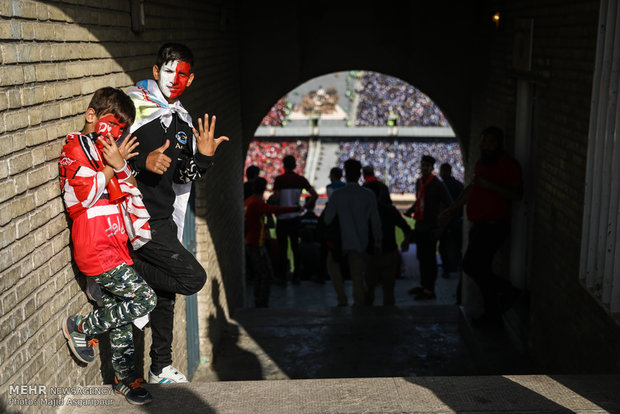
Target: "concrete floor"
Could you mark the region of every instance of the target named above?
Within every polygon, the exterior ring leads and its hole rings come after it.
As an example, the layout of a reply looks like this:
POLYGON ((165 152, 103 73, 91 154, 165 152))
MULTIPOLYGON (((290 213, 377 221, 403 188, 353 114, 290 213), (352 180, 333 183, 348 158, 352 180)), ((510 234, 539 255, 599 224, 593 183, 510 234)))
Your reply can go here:
POLYGON ((536 367, 517 350, 507 330, 491 331, 471 327, 464 309, 454 304, 455 277, 438 280, 437 299, 417 304, 406 291, 417 283, 415 277, 396 280, 396 307, 335 307, 335 296, 329 283, 321 285, 305 280, 298 286, 274 286, 270 309, 249 308, 237 310, 227 328, 213 363, 201 365, 190 383, 164 386, 147 385, 154 398, 152 403, 141 407, 131 406, 119 395, 98 396, 99 406, 87 401, 95 397, 75 396, 62 402, 60 413, 101 413, 120 410, 125 414, 174 412, 218 414, 415 413, 538 413, 543 412, 620 413, 620 376, 551 376, 538 373, 536 367), (76 407, 76 402, 87 406, 76 407))

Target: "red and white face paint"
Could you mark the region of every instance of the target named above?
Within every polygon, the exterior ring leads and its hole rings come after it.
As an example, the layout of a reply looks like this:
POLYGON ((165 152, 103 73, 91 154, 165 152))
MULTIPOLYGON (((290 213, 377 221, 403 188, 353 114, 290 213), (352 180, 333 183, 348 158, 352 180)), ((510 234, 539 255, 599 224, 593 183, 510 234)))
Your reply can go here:
POLYGON ((164 63, 160 69, 158 84, 164 96, 169 99, 176 99, 185 91, 190 75, 191 68, 189 63, 177 60, 164 63))
MULTIPOLYGON (((111 114, 107 114, 98 119, 97 123, 95 125, 95 132, 99 135, 107 138, 110 133, 114 139, 114 140, 118 140, 126 129, 127 125, 126 123, 122 123, 119 118, 111 114)), ((102 146, 97 140, 97 146, 102 147, 102 146)))

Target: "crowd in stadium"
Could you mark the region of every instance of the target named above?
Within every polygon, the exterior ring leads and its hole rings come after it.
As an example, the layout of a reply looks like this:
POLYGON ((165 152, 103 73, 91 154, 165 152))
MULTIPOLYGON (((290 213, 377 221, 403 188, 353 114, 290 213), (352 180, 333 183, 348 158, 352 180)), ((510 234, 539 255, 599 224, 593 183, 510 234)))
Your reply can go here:
POLYGON ((448 126, 447 121, 440 110, 429 97, 411 85, 399 79, 378 73, 364 71, 361 80, 361 84, 356 92, 359 94, 359 102, 355 122, 356 126, 386 126, 391 112, 398 117, 398 126, 448 126))
POLYGON ((245 163, 244 170, 251 165, 255 165, 259 167, 261 171, 261 176, 267 180, 268 184, 268 191, 270 191, 275 177, 283 173, 283 169, 282 160, 285 155, 293 155, 297 161, 297 165, 294 171, 299 174, 304 174, 304 172, 308 150, 308 140, 298 140, 296 141, 254 141, 250 143, 245 163))
POLYGON ((287 101, 286 97, 283 97, 272 107, 267 115, 263 118, 261 122, 261 126, 282 126, 286 125, 286 121, 289 115, 291 106, 287 101))
POLYGON ((339 146, 339 165, 342 169, 345 160, 351 158, 359 159, 363 165, 372 165, 378 178, 387 184, 391 193, 415 193, 414 183, 420 175, 419 170, 421 157, 426 154, 433 156, 437 161, 435 166, 437 170, 443 162, 449 163, 453 169, 453 174, 456 179, 463 182, 464 174, 464 165, 458 143, 400 141, 396 140, 390 141, 370 139, 352 141, 341 142, 339 146))
MULTIPOLYGON (((339 144, 338 166, 342 168, 345 160, 349 158, 358 159, 364 165, 370 165, 374 167, 376 176, 387 184, 391 193, 415 193, 414 185, 419 175, 419 169, 421 157, 426 154, 433 156, 437 161, 435 166, 437 170, 440 164, 446 162, 452 166, 454 177, 460 181, 464 182, 464 166, 459 145, 455 142, 419 142, 404 140, 389 140, 364 139, 352 141, 344 141, 339 144)), ((303 140, 295 141, 254 141, 250 144, 244 169, 251 165, 257 165, 261 170, 261 174, 271 186, 275 177, 282 173, 282 158, 289 154, 294 156, 297 161, 296 173, 303 174, 308 150, 308 141, 303 140)))
MULTIPOLYGON (((413 86, 397 78, 374 72, 364 71, 351 71, 346 78, 347 97, 352 100, 354 94, 360 95, 356 113, 353 118, 355 126, 391 126, 394 121, 400 126, 447 126, 448 122, 440 110, 430 98, 413 86), (359 79, 359 84, 354 91, 353 88, 359 79), (349 94, 352 89, 353 93, 349 94)), ((275 104, 261 122, 261 126, 285 126, 293 106, 285 96, 275 104)), ((316 112, 322 113, 327 111, 338 99, 334 88, 327 87, 327 93, 323 92, 324 97, 331 98, 330 105, 322 105, 326 99, 317 99, 317 91, 307 94, 300 105, 306 114, 316 112)))

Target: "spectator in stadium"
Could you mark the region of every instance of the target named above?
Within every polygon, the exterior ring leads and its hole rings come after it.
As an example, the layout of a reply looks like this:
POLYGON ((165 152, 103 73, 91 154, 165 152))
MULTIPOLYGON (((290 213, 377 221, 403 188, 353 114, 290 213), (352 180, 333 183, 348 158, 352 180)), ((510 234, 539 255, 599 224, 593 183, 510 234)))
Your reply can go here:
MULTIPOLYGON (((287 256, 289 239, 293 255, 293 283, 298 285, 300 278, 300 274, 299 251, 298 247, 299 241, 299 214, 294 212, 277 214, 276 233, 279 248, 280 256, 276 278, 285 283, 287 275, 290 269, 287 256)), ((293 156, 288 155, 283 158, 284 174, 277 176, 274 181, 274 200, 281 206, 294 206, 298 204, 303 190, 308 191, 310 195, 306 200, 306 207, 315 205, 318 195, 306 178, 294 172, 296 161, 293 156)))
MULTIPOLYGON (((381 223, 378 213, 376 200, 372 191, 362 187, 358 184, 361 174, 361 163, 353 158, 344 162, 346 186, 333 193, 323 215, 324 222, 328 225, 337 218, 339 223, 342 253, 348 262, 353 285, 353 300, 355 306, 365 305, 366 293, 364 278, 367 263, 366 252, 369 240, 368 233, 370 223, 374 243, 375 253, 380 255, 382 242, 381 223)), ((347 300, 339 264, 333 257, 331 250, 328 256, 328 271, 338 298, 338 306, 346 306, 347 300)))
POLYGON ((326 186, 326 190, 328 201, 332 193, 336 190, 345 186, 346 185, 342 180, 343 173, 341 168, 337 167, 333 167, 330 171, 329 178, 331 183, 326 186))
MULTIPOLYGON (((461 207, 444 228, 439 243, 439 251, 442 263, 442 276, 446 278, 450 278, 450 273, 457 271, 460 263, 462 240, 462 222, 463 210, 461 207)), ((448 163, 443 163, 440 167, 440 177, 454 201, 460 196, 464 188, 463 184, 452 176, 452 166, 448 163)))
POLYGON ((265 246, 266 238, 266 214, 276 213, 297 212, 301 209, 298 205, 285 207, 281 206, 270 205, 263 201, 263 195, 265 191, 267 182, 263 177, 256 177, 252 184, 253 193, 244 203, 245 236, 246 252, 250 268, 254 276, 254 294, 256 307, 267 307, 269 297, 271 280, 273 277, 273 269, 269 254, 265 246))
POLYGON ((408 292, 415 295, 414 300, 427 300, 436 298, 434 291, 437 274, 437 260, 436 256, 437 244, 440 231, 438 217, 441 211, 452 204, 452 199, 442 181, 433 174, 435 160, 432 156, 424 155, 421 160, 421 177, 416 183, 416 200, 414 204, 406 213, 413 211, 415 221, 415 234, 421 281, 420 286, 412 288, 408 292))
POLYGON ((246 176, 246 181, 244 184, 244 201, 253 194, 253 181, 259 176, 260 172, 260 168, 255 165, 251 165, 247 167, 245 172, 246 176))
POLYGON ((381 197, 381 202, 388 204, 392 204, 389 190, 387 185, 386 185, 381 181, 379 181, 375 175, 373 165, 367 165, 362 168, 362 173, 364 181, 363 186, 372 190, 381 197))
POLYGON ((394 293, 395 279, 398 272, 400 263, 399 252, 395 236, 395 226, 401 227, 405 237, 401 245, 403 251, 407 251, 412 230, 400 213, 392 204, 385 202, 385 197, 381 188, 377 186, 373 186, 369 188, 374 192, 376 198, 378 211, 381 222, 382 234, 382 246, 380 254, 375 254, 374 249, 374 242, 371 237, 368 250, 369 257, 366 275, 367 291, 366 301, 367 305, 372 306, 374 301, 374 294, 376 286, 381 282, 383 291, 383 306, 392 306, 395 302, 394 293))
POLYGON ((480 318, 473 320, 476 325, 499 329, 503 326, 502 311, 507 310, 518 291, 506 280, 493 272, 492 266, 493 258, 508 237, 510 229, 511 206, 512 202, 520 200, 522 196, 521 168, 518 162, 503 150, 504 133, 499 127, 490 126, 481 132, 480 159, 476 162, 472 181, 453 204, 441 214, 441 221, 445 223, 465 204, 467 217, 472 224, 469 234, 468 245, 462 264, 464 272, 471 277, 480 289, 484 302, 484 312, 480 318))

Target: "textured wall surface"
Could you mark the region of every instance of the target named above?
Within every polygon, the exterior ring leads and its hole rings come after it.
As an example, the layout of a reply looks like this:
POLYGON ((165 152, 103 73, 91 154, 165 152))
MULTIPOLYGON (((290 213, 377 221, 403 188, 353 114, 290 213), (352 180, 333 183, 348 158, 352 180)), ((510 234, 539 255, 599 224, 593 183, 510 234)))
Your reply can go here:
POLYGON ((550 372, 620 372, 620 329, 617 323, 579 283, 579 265, 591 95, 598 25, 598 1, 575 1, 560 2, 550 1, 523 1, 518 4, 489 1, 488 15, 500 10, 503 24, 489 38, 489 56, 485 79, 474 98, 472 125, 473 136, 489 123, 504 127, 510 142, 515 136, 516 96, 517 79, 524 79, 534 85, 534 111, 532 179, 531 186, 534 219, 530 287, 529 348, 536 360, 550 372), (532 18, 534 22, 532 49, 532 70, 528 73, 516 72, 513 61, 517 19, 532 18))

